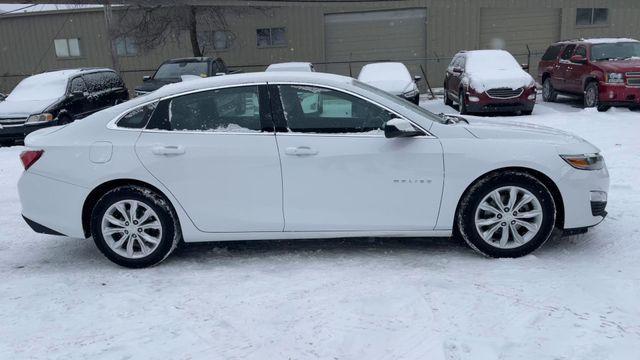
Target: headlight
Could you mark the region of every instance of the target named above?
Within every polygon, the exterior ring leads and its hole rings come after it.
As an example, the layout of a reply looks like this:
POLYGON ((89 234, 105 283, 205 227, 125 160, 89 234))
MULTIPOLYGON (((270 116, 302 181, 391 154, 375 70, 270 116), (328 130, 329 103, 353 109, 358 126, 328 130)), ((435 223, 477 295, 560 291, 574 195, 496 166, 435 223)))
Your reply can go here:
POLYGON ((413 90, 403 93, 403 97, 410 98, 414 97, 419 94, 419 91, 417 89, 413 89, 413 90))
POLYGON ((29 116, 26 121, 27 124, 34 123, 39 123, 43 122, 52 121, 53 119, 53 115, 48 113, 44 113, 42 114, 38 114, 29 116))
POLYGON ((584 170, 601 170, 604 166, 604 158, 599 154, 583 154, 579 155, 560 155, 568 164, 577 169, 584 170))
POLYGON ((606 81, 607 83, 616 84, 624 83, 624 75, 621 73, 608 73, 606 77, 606 81))

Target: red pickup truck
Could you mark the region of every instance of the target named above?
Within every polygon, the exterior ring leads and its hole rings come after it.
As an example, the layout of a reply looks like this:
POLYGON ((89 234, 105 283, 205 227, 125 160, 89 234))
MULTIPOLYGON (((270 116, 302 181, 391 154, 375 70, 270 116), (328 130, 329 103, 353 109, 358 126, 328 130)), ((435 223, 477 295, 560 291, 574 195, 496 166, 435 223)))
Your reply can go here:
POLYGON ((640 42, 634 39, 614 38, 603 38, 599 39, 584 39, 559 42, 550 46, 543 56, 539 64, 538 77, 543 86, 543 100, 549 102, 555 101, 558 95, 563 93, 582 96, 584 100, 584 107, 595 107, 600 111, 607 111, 611 106, 640 107, 640 42))

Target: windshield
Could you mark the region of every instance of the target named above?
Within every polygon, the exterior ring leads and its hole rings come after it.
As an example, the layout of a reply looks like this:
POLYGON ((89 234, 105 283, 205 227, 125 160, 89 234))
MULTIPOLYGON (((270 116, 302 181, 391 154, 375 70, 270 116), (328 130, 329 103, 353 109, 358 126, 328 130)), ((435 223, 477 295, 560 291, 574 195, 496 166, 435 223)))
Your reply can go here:
POLYGON ((154 76, 154 79, 162 80, 165 79, 179 79, 183 75, 191 75, 203 77, 208 77, 208 62, 179 62, 177 63, 168 63, 161 65, 154 76))
POLYGON ((33 101, 58 99, 64 95, 67 87, 68 77, 45 73, 29 77, 20 82, 9 95, 6 99, 6 101, 33 101))
POLYGON ((591 60, 594 61, 619 60, 623 60, 635 58, 640 58, 640 42, 619 42, 615 43, 597 44, 592 46, 591 53, 591 60))
POLYGON ((376 94, 377 95, 393 102, 398 105, 402 106, 425 117, 430 120, 441 123, 446 123, 446 120, 442 117, 431 112, 399 96, 393 95, 385 91, 362 82, 354 79, 353 82, 354 85, 361 88, 376 94))

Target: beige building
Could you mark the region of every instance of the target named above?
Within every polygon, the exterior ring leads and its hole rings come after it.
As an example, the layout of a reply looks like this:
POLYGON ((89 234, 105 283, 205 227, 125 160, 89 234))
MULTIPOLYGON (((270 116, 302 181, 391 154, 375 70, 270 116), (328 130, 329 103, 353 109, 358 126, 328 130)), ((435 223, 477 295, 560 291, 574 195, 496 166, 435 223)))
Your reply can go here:
MULTIPOLYGON (((206 19, 198 19, 198 25, 205 43, 205 56, 221 56, 229 66, 248 71, 261 71, 270 63, 288 61, 312 61, 318 70, 356 76, 364 63, 373 61, 396 60, 404 62, 416 76, 424 72, 433 87, 441 87, 444 70, 453 55, 461 49, 503 48, 513 53, 521 63, 530 62, 532 75, 536 72, 537 61, 548 45, 561 39, 584 37, 640 37, 640 0, 421 0, 353 2, 213 1, 199 0, 198 5, 214 4, 234 7, 226 17, 227 29, 209 28, 206 19)), ((78 67, 112 67, 109 42, 102 8, 0 15, 0 92, 8 92, 24 76, 48 70, 78 67)), ((142 75, 150 75, 164 59, 191 56, 189 36, 186 32, 150 51, 142 51, 131 37, 116 40, 120 70, 130 89, 142 82, 142 75)), ((123 8, 115 8, 113 17, 117 18, 123 8)))

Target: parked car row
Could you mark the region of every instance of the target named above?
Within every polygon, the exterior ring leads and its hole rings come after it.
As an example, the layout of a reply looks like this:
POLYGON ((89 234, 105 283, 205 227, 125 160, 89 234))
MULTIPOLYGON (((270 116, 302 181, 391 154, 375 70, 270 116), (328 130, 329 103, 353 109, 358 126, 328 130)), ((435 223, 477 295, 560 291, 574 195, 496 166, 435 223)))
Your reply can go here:
POLYGON ((559 42, 549 47, 540 61, 538 75, 543 87, 543 100, 551 103, 557 99, 558 94, 569 94, 583 97, 585 107, 596 108, 600 111, 606 111, 612 106, 618 106, 631 107, 640 106, 640 41, 623 38, 619 39, 585 39, 559 42))

